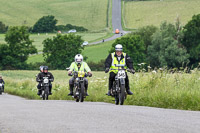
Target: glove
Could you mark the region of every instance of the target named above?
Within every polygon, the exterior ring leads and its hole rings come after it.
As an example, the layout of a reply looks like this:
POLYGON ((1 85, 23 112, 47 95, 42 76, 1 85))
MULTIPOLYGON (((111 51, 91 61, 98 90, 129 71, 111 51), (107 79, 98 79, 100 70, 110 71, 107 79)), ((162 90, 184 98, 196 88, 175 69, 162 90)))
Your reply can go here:
POLYGON ((133 75, 135 72, 135 70, 134 69, 130 69, 130 71, 133 75))
POLYGON ((72 76, 72 72, 70 70, 68 73, 68 76, 72 76))
POLYGON ((109 72, 109 68, 106 68, 105 71, 105 73, 108 73, 109 72))
POLYGON ((92 73, 90 72, 88 72, 88 76, 91 77, 92 77, 92 73))

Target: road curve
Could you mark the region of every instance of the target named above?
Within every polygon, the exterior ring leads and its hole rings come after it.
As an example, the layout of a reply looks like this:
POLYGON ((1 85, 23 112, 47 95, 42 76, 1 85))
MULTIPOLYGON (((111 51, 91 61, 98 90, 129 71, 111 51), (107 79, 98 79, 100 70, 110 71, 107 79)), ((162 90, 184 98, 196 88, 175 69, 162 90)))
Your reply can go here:
POLYGON ((117 106, 113 104, 106 103, 92 102, 76 103, 75 101, 55 100, 44 101, 40 100, 28 100, 15 96, 4 94, 0 96, 0 133, 67 133, 133 133, 199 133, 200 129, 200 112, 191 111, 187 111, 168 109, 153 108, 149 107, 135 106, 117 106))
MULTIPOLYGON (((121 24, 121 0, 112 0, 112 23, 113 33, 115 33, 115 29, 119 29, 120 33, 124 34, 122 35, 129 33, 129 31, 123 31, 121 24)), ((104 42, 113 40, 117 38, 121 37, 121 34, 116 34, 111 37, 106 39, 104 39, 104 42)), ((90 45, 101 43, 102 43, 102 39, 101 41, 94 42, 89 44, 90 45)))

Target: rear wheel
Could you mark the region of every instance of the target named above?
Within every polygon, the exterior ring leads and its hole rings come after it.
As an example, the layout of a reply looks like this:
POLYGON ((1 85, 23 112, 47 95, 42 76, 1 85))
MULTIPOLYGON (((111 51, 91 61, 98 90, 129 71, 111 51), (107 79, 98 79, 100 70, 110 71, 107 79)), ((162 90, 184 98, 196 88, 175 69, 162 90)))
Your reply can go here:
POLYGON ((118 95, 115 95, 115 104, 118 105, 119 103, 119 99, 118 95))
POLYGON ((120 105, 123 105, 124 104, 125 96, 125 85, 121 85, 120 87, 120 91, 119 96, 120 105))

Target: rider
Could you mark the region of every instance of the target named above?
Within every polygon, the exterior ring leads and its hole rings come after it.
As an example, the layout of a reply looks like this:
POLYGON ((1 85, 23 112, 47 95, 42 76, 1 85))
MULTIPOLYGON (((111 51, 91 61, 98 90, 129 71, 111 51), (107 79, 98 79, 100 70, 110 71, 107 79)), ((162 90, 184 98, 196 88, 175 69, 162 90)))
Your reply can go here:
MULTIPOLYGON (((86 62, 83 62, 83 56, 81 54, 77 54, 75 57, 75 62, 72 62, 70 66, 70 70, 68 71, 68 75, 71 76, 73 71, 83 71, 88 73, 89 74, 87 75, 91 77, 92 75, 91 70, 86 62)), ((67 95, 73 95, 74 80, 75 80, 73 76, 69 81, 70 93, 67 95)), ((88 86, 88 79, 84 78, 85 86, 85 90, 86 96, 89 96, 87 92, 88 86)))
POLYGON ((1 75, 0 78, 0 83, 2 83, 3 91, 4 93, 4 85, 5 83, 1 75))
MULTIPOLYGON (((130 57, 126 53, 122 52, 123 50, 123 48, 121 44, 117 44, 115 47, 115 52, 112 53, 108 55, 108 56, 105 62, 105 73, 109 72, 109 69, 110 71, 109 82, 109 86, 107 95, 110 96, 111 94, 111 89, 113 85, 113 81, 115 80, 115 77, 118 71, 119 70, 110 70, 111 69, 115 69, 119 68, 114 65, 119 64, 125 65, 125 69, 126 68, 128 67, 130 70, 130 72, 134 74, 135 72, 135 70, 133 68, 133 62, 130 57)), ((128 95, 132 95, 133 94, 130 90, 129 83, 128 75, 126 73, 125 83, 126 91, 128 95)))
POLYGON ((37 85, 38 91, 37 95, 41 95, 41 90, 42 92, 41 88, 41 84, 43 80, 43 77, 48 77, 49 81, 50 81, 49 84, 50 84, 49 87, 49 95, 52 95, 51 88, 52 90, 52 84, 50 83, 54 81, 54 77, 53 77, 52 73, 48 72, 48 67, 46 66, 41 66, 40 69, 41 72, 37 75, 36 81, 40 83, 37 85))

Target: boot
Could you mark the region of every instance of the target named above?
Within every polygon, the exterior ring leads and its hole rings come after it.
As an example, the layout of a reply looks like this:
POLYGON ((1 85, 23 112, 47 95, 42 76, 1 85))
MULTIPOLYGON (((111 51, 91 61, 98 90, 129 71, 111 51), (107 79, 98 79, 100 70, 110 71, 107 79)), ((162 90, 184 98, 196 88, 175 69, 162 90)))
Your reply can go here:
POLYGON ((69 92, 68 96, 72 96, 73 94, 73 85, 70 85, 70 94, 69 92))
POLYGON ((41 95, 41 90, 38 89, 37 95, 41 95))
POLYGON ((51 93, 52 88, 49 88, 49 95, 52 95, 52 91, 51 93))
POLYGON ((130 90, 130 88, 126 89, 127 94, 129 95, 133 95, 133 94, 130 90))
POLYGON ((105 95, 111 96, 111 89, 108 89, 108 93, 105 95))
POLYGON ((90 95, 87 93, 88 88, 88 84, 85 84, 85 95, 88 96, 90 95))

